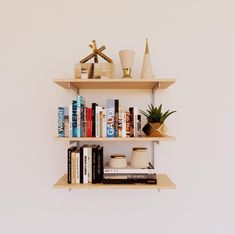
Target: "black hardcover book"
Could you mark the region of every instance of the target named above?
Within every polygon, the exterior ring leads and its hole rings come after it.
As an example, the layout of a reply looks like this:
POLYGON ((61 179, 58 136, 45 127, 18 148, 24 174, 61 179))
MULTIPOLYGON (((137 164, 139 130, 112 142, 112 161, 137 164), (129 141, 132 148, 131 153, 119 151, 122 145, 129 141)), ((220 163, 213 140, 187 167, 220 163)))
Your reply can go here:
POLYGON ((106 184, 157 184, 157 180, 155 179, 103 179, 103 183, 106 184))
POLYGON ((80 149, 80 183, 83 183, 83 148, 87 145, 85 144, 81 146, 80 149))
POLYGON ((103 147, 101 146, 99 146, 98 150, 97 148, 96 164, 96 173, 97 183, 102 183, 103 179, 103 147))
POLYGON ((115 121, 114 125, 115 131, 115 137, 118 137, 119 136, 118 131, 118 126, 119 112, 119 100, 117 99, 114 100, 115 104, 114 108, 115 110, 115 121))
POLYGON ((96 103, 92 103, 92 137, 96 137, 96 106, 98 106, 98 104, 96 103))
POLYGON ((67 183, 71 184, 72 180, 71 173, 71 153, 77 149, 75 148, 77 147, 74 146, 70 147, 67 151, 67 183))
POLYGON ((93 145, 92 148, 92 182, 93 184, 97 183, 97 171, 96 173, 97 169, 97 150, 99 146, 97 145, 93 145))

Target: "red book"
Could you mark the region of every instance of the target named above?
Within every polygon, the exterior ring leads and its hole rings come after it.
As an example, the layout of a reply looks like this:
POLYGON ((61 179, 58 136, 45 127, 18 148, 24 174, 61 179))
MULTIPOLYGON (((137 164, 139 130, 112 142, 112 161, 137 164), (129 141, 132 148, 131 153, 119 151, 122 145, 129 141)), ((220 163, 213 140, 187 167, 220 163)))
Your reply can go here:
POLYGON ((86 132, 86 137, 92 137, 92 108, 87 108, 86 111, 86 121, 87 125, 86 132))

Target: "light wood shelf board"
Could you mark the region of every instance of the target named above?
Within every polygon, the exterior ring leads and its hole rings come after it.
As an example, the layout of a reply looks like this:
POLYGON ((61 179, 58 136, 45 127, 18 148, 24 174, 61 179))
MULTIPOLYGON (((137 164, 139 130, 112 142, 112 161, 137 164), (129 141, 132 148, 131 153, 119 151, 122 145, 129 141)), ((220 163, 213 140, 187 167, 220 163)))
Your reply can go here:
POLYGON ((172 78, 166 78, 162 79, 85 79, 87 80, 79 79, 55 79, 54 82, 55 83, 62 87, 66 89, 71 89, 75 87, 79 89, 150 89, 154 90, 157 88, 161 89, 165 89, 172 85, 176 80, 172 78))
POLYGON ((57 189, 174 189, 177 187, 176 186, 172 180, 165 174, 157 174, 157 183, 156 185, 146 184, 90 184, 92 183, 84 184, 68 184, 67 181, 67 174, 66 174, 58 180, 54 185, 53 187, 57 189))
POLYGON ((111 138, 89 137, 54 137, 55 141, 56 140, 67 142, 71 142, 88 141, 107 142, 149 142, 168 141, 174 141, 176 138, 172 136, 158 137, 148 137, 142 136, 144 137, 137 137, 121 138, 115 137, 111 138))

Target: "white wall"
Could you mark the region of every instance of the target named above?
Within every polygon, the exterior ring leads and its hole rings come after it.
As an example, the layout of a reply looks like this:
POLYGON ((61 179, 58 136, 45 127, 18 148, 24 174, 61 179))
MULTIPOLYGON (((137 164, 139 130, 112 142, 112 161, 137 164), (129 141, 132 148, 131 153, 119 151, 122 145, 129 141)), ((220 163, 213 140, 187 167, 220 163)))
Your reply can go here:
MULTIPOLYGON (((234 140, 234 88, 235 30, 234 1, 214 1, 207 0, 189 1, 183 0, 173 1, 138 1, 126 0, 112 1, 108 0, 92 1, 60 1, 0 0, 0 75, 1 141, 0 168, 0 233, 138 233, 167 233, 192 234, 197 233, 230 234, 235 233, 234 170, 235 159, 234 140), (106 45, 106 53, 117 62, 117 76, 121 75, 118 51, 125 48, 133 48, 136 52, 134 75, 139 77, 146 34, 149 38, 150 48, 155 72, 160 76, 176 76, 177 84, 157 95, 157 103, 163 102, 165 106, 179 111, 167 121, 171 133, 177 136, 177 142, 163 143, 157 147, 156 158, 159 172, 166 172, 177 184, 177 190, 148 191, 126 190, 97 190, 69 191, 52 189, 52 185, 66 171, 66 143, 54 142, 53 137, 56 133, 56 112, 59 105, 68 104, 74 95, 72 91, 63 90, 52 83, 53 78, 71 78, 73 74, 73 65, 89 53, 88 43, 95 38, 99 45, 106 45)), ((95 93, 90 92, 91 99, 95 100, 95 93)), ((144 105, 149 96, 139 105, 144 105)), ((123 93, 121 98, 130 97, 123 93)))

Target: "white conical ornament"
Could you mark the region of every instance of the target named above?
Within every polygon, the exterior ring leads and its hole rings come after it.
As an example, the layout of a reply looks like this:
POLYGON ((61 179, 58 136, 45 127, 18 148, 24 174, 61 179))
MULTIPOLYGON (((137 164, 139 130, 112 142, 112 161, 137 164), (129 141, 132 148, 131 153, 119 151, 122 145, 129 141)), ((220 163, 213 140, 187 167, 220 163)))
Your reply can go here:
POLYGON ((153 79, 154 77, 151 61, 151 57, 150 57, 148 44, 148 40, 146 37, 146 45, 144 57, 143 62, 141 76, 140 78, 143 79, 153 79))

